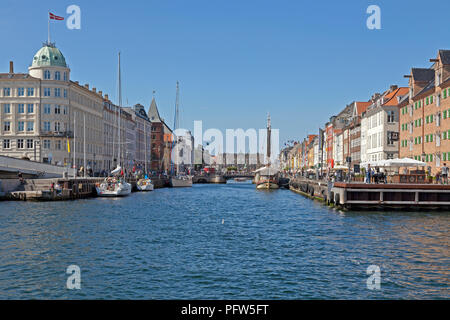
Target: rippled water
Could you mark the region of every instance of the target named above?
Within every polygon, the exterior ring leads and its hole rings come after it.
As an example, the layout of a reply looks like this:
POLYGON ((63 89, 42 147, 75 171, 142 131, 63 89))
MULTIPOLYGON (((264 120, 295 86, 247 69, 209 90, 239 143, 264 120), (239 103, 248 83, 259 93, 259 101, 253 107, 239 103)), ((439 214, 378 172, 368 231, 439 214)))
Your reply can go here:
POLYGON ((256 191, 252 184, 230 183, 226 185, 196 185, 192 188, 180 189, 160 189, 150 193, 135 193, 124 199, 94 199, 63 202, 38 203, 0 202, 0 299, 54 298, 159 299, 305 299, 328 298, 334 299, 449 298, 450 259, 449 242, 450 213, 406 212, 385 213, 341 212, 329 208, 286 190, 268 192, 256 191), (73 263, 81 267, 81 290, 67 290, 65 269, 73 263), (370 291, 366 285, 368 265, 379 265, 381 269, 381 290, 370 291))

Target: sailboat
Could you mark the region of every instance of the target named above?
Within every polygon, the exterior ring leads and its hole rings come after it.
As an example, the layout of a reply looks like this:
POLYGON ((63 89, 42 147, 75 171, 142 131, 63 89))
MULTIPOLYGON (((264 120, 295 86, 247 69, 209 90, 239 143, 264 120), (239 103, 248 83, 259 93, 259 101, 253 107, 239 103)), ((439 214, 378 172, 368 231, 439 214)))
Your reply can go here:
MULTIPOLYGON (((179 170, 179 165, 176 166, 175 176, 173 173, 174 164, 172 164, 172 175, 170 179, 169 183, 171 187, 192 187, 192 177, 187 175, 184 173, 180 173, 179 170)), ((176 95, 175 111, 174 124, 174 132, 176 132, 175 130, 179 128, 179 83, 177 80, 176 95)), ((175 155, 180 157, 180 154, 175 155)), ((181 153, 184 150, 180 150, 181 153)), ((177 150, 175 151, 178 151, 178 147, 177 150)))
POLYGON ((271 150, 271 126, 270 115, 268 115, 267 130, 267 154, 268 164, 264 167, 260 168, 255 171, 255 179, 256 189, 260 190, 279 189, 279 172, 276 168, 272 167, 270 162, 271 150))
MULTIPOLYGON (((111 197, 126 196, 130 194, 132 190, 132 187, 130 183, 126 182, 123 176, 123 170, 121 166, 121 132, 120 134, 121 127, 120 122, 122 106, 121 87, 121 80, 120 57, 120 53, 119 51, 118 60, 118 81, 119 101, 119 105, 117 109, 118 125, 118 166, 111 173, 112 177, 108 177, 100 184, 96 185, 97 195, 101 197, 111 197)), ((113 148, 113 155, 114 153, 114 146, 113 148)))
POLYGON ((152 191, 154 190, 154 186, 151 180, 147 176, 147 139, 146 126, 144 123, 144 131, 145 157, 145 175, 143 179, 138 180, 136 185, 138 190, 141 191, 152 191))

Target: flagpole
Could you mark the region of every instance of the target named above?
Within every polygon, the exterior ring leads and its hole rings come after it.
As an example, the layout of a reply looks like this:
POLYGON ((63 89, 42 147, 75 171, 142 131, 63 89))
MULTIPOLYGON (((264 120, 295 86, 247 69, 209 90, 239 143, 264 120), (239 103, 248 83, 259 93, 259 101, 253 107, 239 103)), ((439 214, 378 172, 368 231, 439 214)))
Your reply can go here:
POLYGON ((50 45, 50 11, 48 11, 48 18, 47 16, 48 20, 48 45, 50 45))

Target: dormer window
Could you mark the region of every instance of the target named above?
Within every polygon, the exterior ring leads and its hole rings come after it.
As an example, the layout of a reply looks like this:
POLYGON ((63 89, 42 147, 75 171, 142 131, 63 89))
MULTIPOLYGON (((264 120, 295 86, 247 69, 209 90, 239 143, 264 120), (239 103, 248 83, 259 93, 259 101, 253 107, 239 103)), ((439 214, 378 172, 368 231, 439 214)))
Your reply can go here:
POLYGON ((49 70, 45 70, 44 73, 44 79, 49 80, 50 78, 50 71, 49 70))

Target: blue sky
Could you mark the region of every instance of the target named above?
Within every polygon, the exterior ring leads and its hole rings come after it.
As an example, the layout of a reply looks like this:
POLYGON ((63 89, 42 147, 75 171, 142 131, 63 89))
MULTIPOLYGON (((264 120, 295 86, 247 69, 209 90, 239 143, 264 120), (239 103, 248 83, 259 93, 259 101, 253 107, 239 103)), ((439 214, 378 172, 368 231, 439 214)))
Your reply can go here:
POLYGON ((161 114, 172 126, 173 121, 176 80, 180 81, 181 91, 182 125, 190 129, 194 120, 203 120, 203 128, 264 128, 268 111, 271 115, 273 127, 280 129, 281 144, 288 139, 300 139, 307 133, 316 133, 329 117, 354 100, 366 101, 373 93, 385 90, 392 84, 407 85, 403 75, 409 73, 411 67, 430 67, 429 59, 435 57, 438 49, 450 49, 449 19, 450 15, 450 1, 393 0, 385 1, 343 1, 189 0, 114 1, 29 1, 3 0, 0 12, 0 72, 8 72, 8 60, 14 60, 16 72, 25 72, 33 56, 47 37, 47 10, 67 18, 66 9, 71 3, 81 7, 81 30, 67 30, 65 22, 52 22, 52 38, 63 53, 72 70, 71 79, 90 84, 114 98, 116 94, 117 52, 122 51, 123 98, 129 105, 140 103, 148 107, 154 89, 161 114), (371 3, 381 7, 382 30, 367 30, 366 25, 366 9, 371 3))

